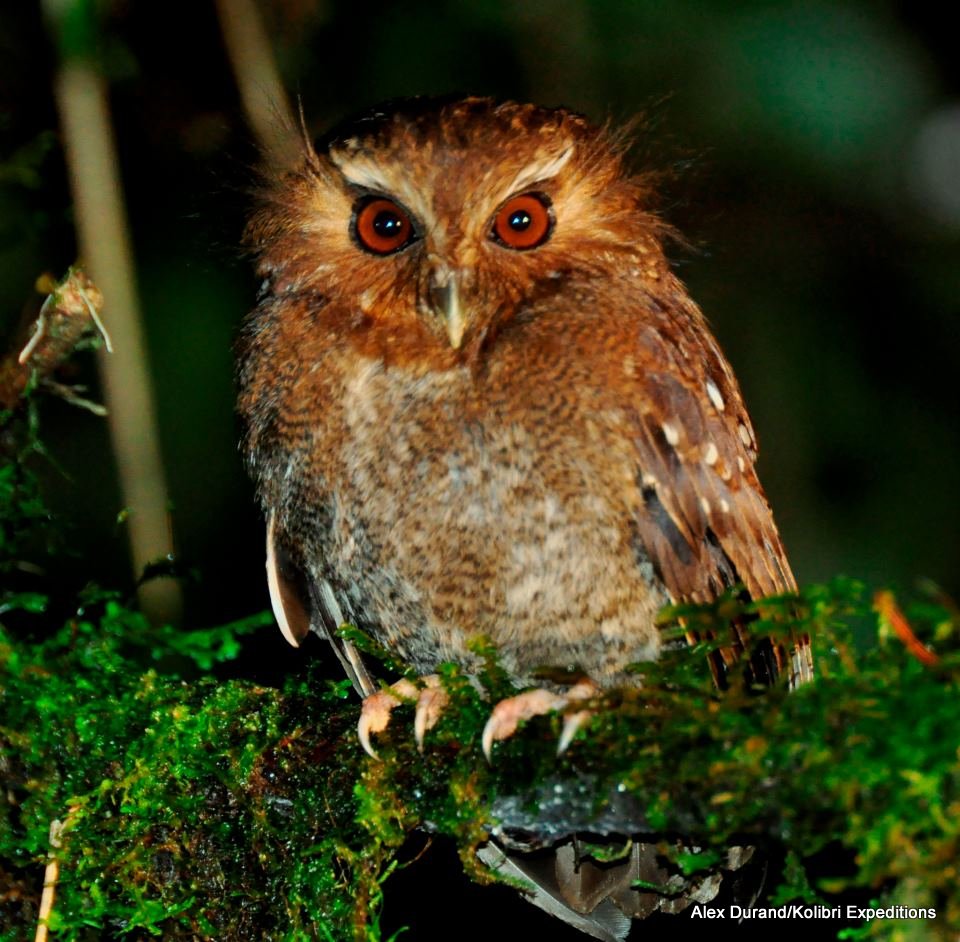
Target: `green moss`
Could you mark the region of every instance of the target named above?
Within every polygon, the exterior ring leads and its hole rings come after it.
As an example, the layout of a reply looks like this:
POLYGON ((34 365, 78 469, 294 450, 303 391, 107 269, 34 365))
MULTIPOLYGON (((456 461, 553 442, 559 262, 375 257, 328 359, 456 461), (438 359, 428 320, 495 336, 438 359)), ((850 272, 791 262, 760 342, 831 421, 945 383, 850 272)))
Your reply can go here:
MULTIPOLYGON (((240 681, 221 682, 192 670, 234 653, 250 623, 179 635, 154 631, 114 599, 103 598, 38 646, 0 632, 0 709, 4 788, 11 798, 0 821, 0 868, 38 892, 52 820, 64 821, 54 922, 57 940, 160 935, 169 938, 379 939, 378 912, 398 851, 414 828, 425 827, 457 839, 470 870, 488 879, 473 863, 472 849, 485 839, 497 798, 535 792, 547 777, 569 782, 586 776, 598 801, 615 788, 638 799, 652 828, 695 838, 705 854, 677 856, 687 870, 697 870, 738 838, 790 847, 790 863, 774 900, 809 893, 802 861, 836 841, 856 852, 856 873, 819 882, 820 893, 860 885, 907 905, 935 905, 943 929, 960 927, 956 866, 960 844, 956 629, 947 610, 925 601, 912 612, 920 637, 940 636, 941 662, 931 671, 892 637, 857 651, 847 621, 875 618, 862 588, 851 582, 813 588, 791 603, 795 620, 813 633, 820 671, 817 682, 794 692, 712 691, 701 654, 681 652, 643 670, 645 686, 607 695, 591 725, 559 760, 554 755, 557 721, 534 720, 486 764, 478 742, 489 705, 453 665, 443 671, 452 702, 421 755, 410 737, 411 707, 401 706, 380 742, 381 760, 369 760, 356 744, 357 705, 337 686, 308 675, 276 691, 240 681)), ((22 902, 5 913, 4 938, 21 938, 31 909, 22 902)), ((684 610, 687 619, 730 608, 730 598, 716 606, 684 610)), ((890 933, 891 923, 877 921, 866 934, 890 933)), ((40 619, 35 598, 23 607, 40 619)))

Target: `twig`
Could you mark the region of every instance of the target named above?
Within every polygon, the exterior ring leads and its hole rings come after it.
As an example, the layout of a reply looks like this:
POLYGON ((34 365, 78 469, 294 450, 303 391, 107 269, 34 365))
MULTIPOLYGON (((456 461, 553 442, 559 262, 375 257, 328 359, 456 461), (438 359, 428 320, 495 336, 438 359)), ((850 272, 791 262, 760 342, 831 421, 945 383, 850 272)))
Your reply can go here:
POLYGON ((256 3, 252 0, 216 0, 222 34, 248 121, 264 150, 268 161, 273 167, 286 168, 293 163, 300 151, 299 137, 293 115, 256 3))
POLYGON ((49 844, 48 859, 44 875, 44 880, 38 917, 38 922, 34 942, 47 942, 48 936, 48 921, 52 912, 59 875, 59 862, 55 854, 61 847, 61 836, 65 823, 55 819, 51 823, 49 831, 49 844))
MULTIPOLYGON (((134 275, 134 267, 105 82, 96 65, 95 49, 78 49, 64 39, 70 14, 79 14, 77 4, 47 1, 45 5, 55 33, 59 34, 64 61, 54 83, 71 182, 81 255, 103 293, 115 349, 114 356, 99 356, 99 365, 109 416, 110 430, 124 501, 130 510, 128 530, 135 577, 150 563, 174 554, 167 509, 168 493, 161 457, 155 407, 134 275)), ((152 621, 176 621, 180 608, 180 587, 170 579, 158 579, 143 583, 138 590, 141 607, 152 621)))
POLYGON ((927 666, 934 666, 939 663, 939 656, 924 646, 917 637, 897 604, 892 592, 885 590, 877 592, 874 596, 873 606, 883 620, 887 622, 906 647, 908 651, 922 663, 927 666))

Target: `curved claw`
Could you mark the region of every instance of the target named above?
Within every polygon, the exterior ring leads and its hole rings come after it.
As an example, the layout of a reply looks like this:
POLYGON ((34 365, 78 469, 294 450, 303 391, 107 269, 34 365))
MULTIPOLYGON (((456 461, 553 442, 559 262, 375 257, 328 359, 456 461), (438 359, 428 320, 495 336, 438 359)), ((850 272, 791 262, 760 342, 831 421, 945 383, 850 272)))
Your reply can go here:
POLYGON ((491 755, 493 742, 507 738, 515 732, 520 721, 561 709, 567 702, 563 696, 541 688, 524 692, 516 696, 503 700, 496 704, 484 728, 481 741, 484 754, 488 762, 492 761, 491 755))
MULTIPOLYGON (((528 691, 499 702, 494 708, 484 728, 481 741, 484 754, 488 762, 492 761, 491 756, 493 742, 507 738, 515 732, 520 721, 563 709, 571 704, 594 696, 599 689, 590 679, 583 679, 563 694, 540 688, 528 691)), ((565 718, 557 750, 558 755, 564 752, 580 728, 592 715, 592 710, 578 710, 565 718)))
POLYGON ((568 747, 583 724, 588 721, 591 716, 593 711, 589 710, 583 710, 569 714, 565 717, 561 733, 557 747, 557 756, 561 755, 568 747))
POLYGON ((371 742, 371 735, 382 732, 388 726, 392 710, 404 701, 415 701, 414 736, 418 748, 422 753, 425 734, 436 725, 444 708, 449 700, 438 675, 429 675, 420 679, 424 687, 418 688, 411 680, 401 679, 392 685, 369 696, 364 699, 358 724, 358 738, 365 751, 373 758, 379 757, 371 742))
POLYGON ((370 758, 379 758, 371 743, 369 735, 381 732, 388 726, 391 711, 401 703, 403 699, 415 699, 418 695, 418 690, 412 682, 404 678, 389 687, 364 698, 358 725, 358 737, 361 745, 370 758))
MULTIPOLYGON (((568 747, 579 730, 593 715, 593 710, 585 709, 568 714, 565 718, 557 749, 557 755, 561 755, 568 747)), ((599 694, 599 687, 587 677, 573 686, 566 694, 568 704, 581 700, 589 699, 599 694)))

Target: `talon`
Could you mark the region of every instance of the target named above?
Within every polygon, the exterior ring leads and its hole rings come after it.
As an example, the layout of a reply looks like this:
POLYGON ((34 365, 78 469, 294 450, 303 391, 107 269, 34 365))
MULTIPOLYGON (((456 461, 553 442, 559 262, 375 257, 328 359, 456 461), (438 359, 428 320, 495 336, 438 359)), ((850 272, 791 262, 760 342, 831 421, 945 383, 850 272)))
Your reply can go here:
POLYGON ((419 693, 417 700, 414 724, 414 735, 418 750, 422 752, 425 733, 434 727, 438 721, 443 710, 449 701, 449 696, 440 683, 439 675, 430 675, 422 678, 425 687, 419 693))
MULTIPOLYGON (((499 702, 494 708, 484 728, 482 736, 482 747, 485 756, 490 763, 493 742, 507 738, 515 732, 520 721, 563 709, 573 703, 593 697, 598 691, 597 686, 587 678, 572 687, 563 695, 542 688, 529 691, 499 702)), ((558 755, 564 752, 579 729, 592 715, 592 710, 579 710, 565 718, 557 750, 558 755)))
POLYGON ((488 762, 492 762, 491 754, 493 742, 507 738, 515 732, 520 721, 561 709, 566 703, 566 698, 552 691, 541 688, 525 692, 497 703, 492 712, 484 728, 482 736, 482 749, 488 762))
POLYGON ((388 726, 391 711, 405 699, 413 699, 418 697, 418 690, 412 682, 404 678, 391 685, 388 689, 381 690, 367 697, 363 701, 358 727, 358 738, 365 752, 372 758, 379 758, 371 743, 370 734, 382 732, 388 726))
POLYGON ((580 728, 592 715, 592 711, 588 710, 583 710, 566 715, 557 747, 557 756, 561 755, 568 747, 580 728))
MULTIPOLYGON (((561 755, 569 746, 581 726, 591 718, 594 711, 589 709, 584 709, 569 714, 565 717, 557 748, 557 756, 561 755)), ((567 693, 566 697, 568 704, 575 701, 589 699, 597 695, 599 690, 596 684, 587 678, 576 683, 567 693)))

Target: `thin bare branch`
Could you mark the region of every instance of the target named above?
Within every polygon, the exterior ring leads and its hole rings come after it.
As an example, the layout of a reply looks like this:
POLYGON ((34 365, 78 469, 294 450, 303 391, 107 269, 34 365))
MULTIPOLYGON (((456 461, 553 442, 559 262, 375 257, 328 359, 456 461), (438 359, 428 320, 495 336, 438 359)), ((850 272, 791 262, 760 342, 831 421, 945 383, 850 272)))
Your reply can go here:
POLYGON ((48 922, 52 913, 57 884, 59 879, 59 861, 56 855, 61 846, 60 837, 65 823, 58 820, 51 821, 49 832, 49 850, 38 916, 38 922, 35 935, 34 942, 47 942, 48 936, 48 922))
MULTIPOLYGON (((133 259, 104 80, 91 61, 78 57, 66 60, 56 80, 56 94, 69 166, 81 254, 102 294, 115 352, 111 356, 101 351, 99 366, 108 409, 111 435, 125 503, 130 510, 128 529, 135 574, 139 575, 148 564, 172 554, 173 548, 167 509, 168 491, 162 464, 154 402, 135 281, 133 259)), ((138 591, 144 612, 154 621, 176 620, 180 609, 180 587, 170 579, 146 581, 138 591)))
POLYGON ((292 165, 300 152, 298 128, 271 49, 257 5, 253 0, 216 0, 221 29, 247 118, 259 141, 271 166, 283 168, 292 165))

